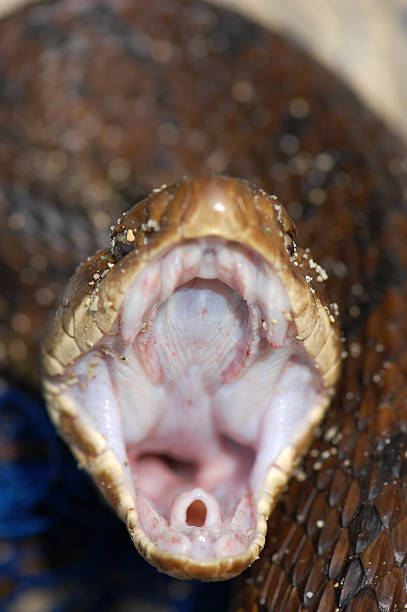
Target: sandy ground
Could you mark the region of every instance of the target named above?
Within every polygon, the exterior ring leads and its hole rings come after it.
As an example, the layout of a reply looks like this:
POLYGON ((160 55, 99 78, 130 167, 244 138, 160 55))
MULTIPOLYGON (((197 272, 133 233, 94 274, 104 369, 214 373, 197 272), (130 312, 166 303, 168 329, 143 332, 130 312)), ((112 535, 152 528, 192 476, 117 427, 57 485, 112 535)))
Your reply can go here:
MULTIPOLYGON (((407 72, 407 0, 296 0, 212 0, 213 2, 238 9, 256 19, 281 31, 288 31, 317 56, 320 61, 342 73, 351 85, 370 106, 397 130, 402 131, 407 139, 407 80, 405 76, 407 72)), ((0 14, 7 12, 32 0, 0 0, 0 14)))

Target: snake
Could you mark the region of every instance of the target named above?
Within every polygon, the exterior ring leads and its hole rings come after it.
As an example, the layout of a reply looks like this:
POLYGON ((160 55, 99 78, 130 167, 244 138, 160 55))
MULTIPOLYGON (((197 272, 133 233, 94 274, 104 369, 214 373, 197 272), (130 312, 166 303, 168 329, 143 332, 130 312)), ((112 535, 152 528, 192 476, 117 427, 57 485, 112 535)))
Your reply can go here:
POLYGON ((193 0, 141 1, 47 0, 3 18, 0 37, 1 223, 0 263, 2 277, 0 347, 3 374, 33 388, 39 384, 38 357, 50 311, 54 310, 42 348, 43 387, 51 416, 75 454, 125 522, 138 549, 152 563, 175 576, 225 580, 252 565, 236 582, 230 610, 402 610, 407 602, 404 561, 407 518, 405 489, 406 457, 405 317, 407 164, 404 145, 332 74, 294 43, 231 12, 193 0), (274 407, 299 404, 299 411, 279 414, 291 438, 284 439, 263 404, 272 395, 274 407), (276 441, 276 455, 261 462, 254 438, 276 441), (134 415, 108 408, 127 399, 134 415), (298 400, 281 398, 285 387, 300 394, 298 400), (186 416, 194 404, 199 407, 189 428, 186 416), (207 408, 218 394, 213 414, 207 408))

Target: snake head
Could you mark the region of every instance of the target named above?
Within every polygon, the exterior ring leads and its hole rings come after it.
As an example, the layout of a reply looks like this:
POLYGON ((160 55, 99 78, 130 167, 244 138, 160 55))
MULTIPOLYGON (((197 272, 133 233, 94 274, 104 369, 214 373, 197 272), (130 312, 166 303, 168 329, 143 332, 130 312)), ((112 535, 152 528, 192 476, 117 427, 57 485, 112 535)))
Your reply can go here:
POLYGON ((124 215, 113 228, 110 249, 96 253, 77 269, 58 307, 43 346, 44 390, 50 416, 76 456, 124 522, 138 550, 159 569, 177 577, 220 581, 238 574, 257 558, 265 542, 267 519, 281 491, 307 447, 328 406, 341 366, 340 332, 335 313, 324 293, 325 272, 296 243, 295 227, 277 198, 244 181, 226 177, 187 178, 156 190, 124 215))

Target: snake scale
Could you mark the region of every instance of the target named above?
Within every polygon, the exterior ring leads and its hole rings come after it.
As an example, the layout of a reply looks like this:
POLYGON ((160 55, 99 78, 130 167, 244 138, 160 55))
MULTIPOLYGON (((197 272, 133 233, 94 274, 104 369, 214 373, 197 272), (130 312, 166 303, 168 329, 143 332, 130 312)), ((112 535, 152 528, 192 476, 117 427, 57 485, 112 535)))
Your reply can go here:
POLYGON ((249 179, 285 202, 302 240, 328 272, 327 289, 332 300, 339 305, 346 358, 334 402, 310 449, 269 518, 267 542, 260 559, 236 582, 231 610, 403 610, 407 603, 405 552, 407 548, 406 456, 407 451, 406 252, 407 161, 404 145, 375 118, 335 76, 326 71, 296 45, 232 13, 187 0, 150 1, 147 9, 141 1, 54 0, 29 7, 2 21, 0 40, 0 100, 1 308, 0 347, 4 372, 12 379, 37 384, 38 348, 49 312, 76 265, 97 248, 106 245, 106 226, 152 189, 187 174, 225 174, 249 179))

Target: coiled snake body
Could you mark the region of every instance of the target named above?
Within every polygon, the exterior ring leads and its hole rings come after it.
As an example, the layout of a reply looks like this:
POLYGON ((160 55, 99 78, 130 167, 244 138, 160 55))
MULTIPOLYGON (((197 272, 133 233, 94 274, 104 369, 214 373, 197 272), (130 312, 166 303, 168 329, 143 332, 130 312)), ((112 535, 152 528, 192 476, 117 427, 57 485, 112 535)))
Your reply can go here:
POLYGON ((407 602, 404 557, 407 543, 406 462, 406 393, 407 355, 405 346, 406 232, 407 170, 403 146, 338 80, 292 44, 232 14, 186 0, 139 2, 60 1, 37 4, 3 21, 0 40, 1 73, 0 152, 2 235, 0 250, 2 289, 1 349, 8 375, 35 382, 36 357, 47 314, 77 264, 105 241, 105 225, 152 189, 186 174, 226 174, 250 179, 283 201, 297 224, 302 244, 312 246, 313 255, 328 272, 327 288, 332 301, 339 304, 347 358, 336 396, 315 441, 270 517, 266 546, 259 561, 237 583, 232 609, 263 610, 402 610, 407 602))

